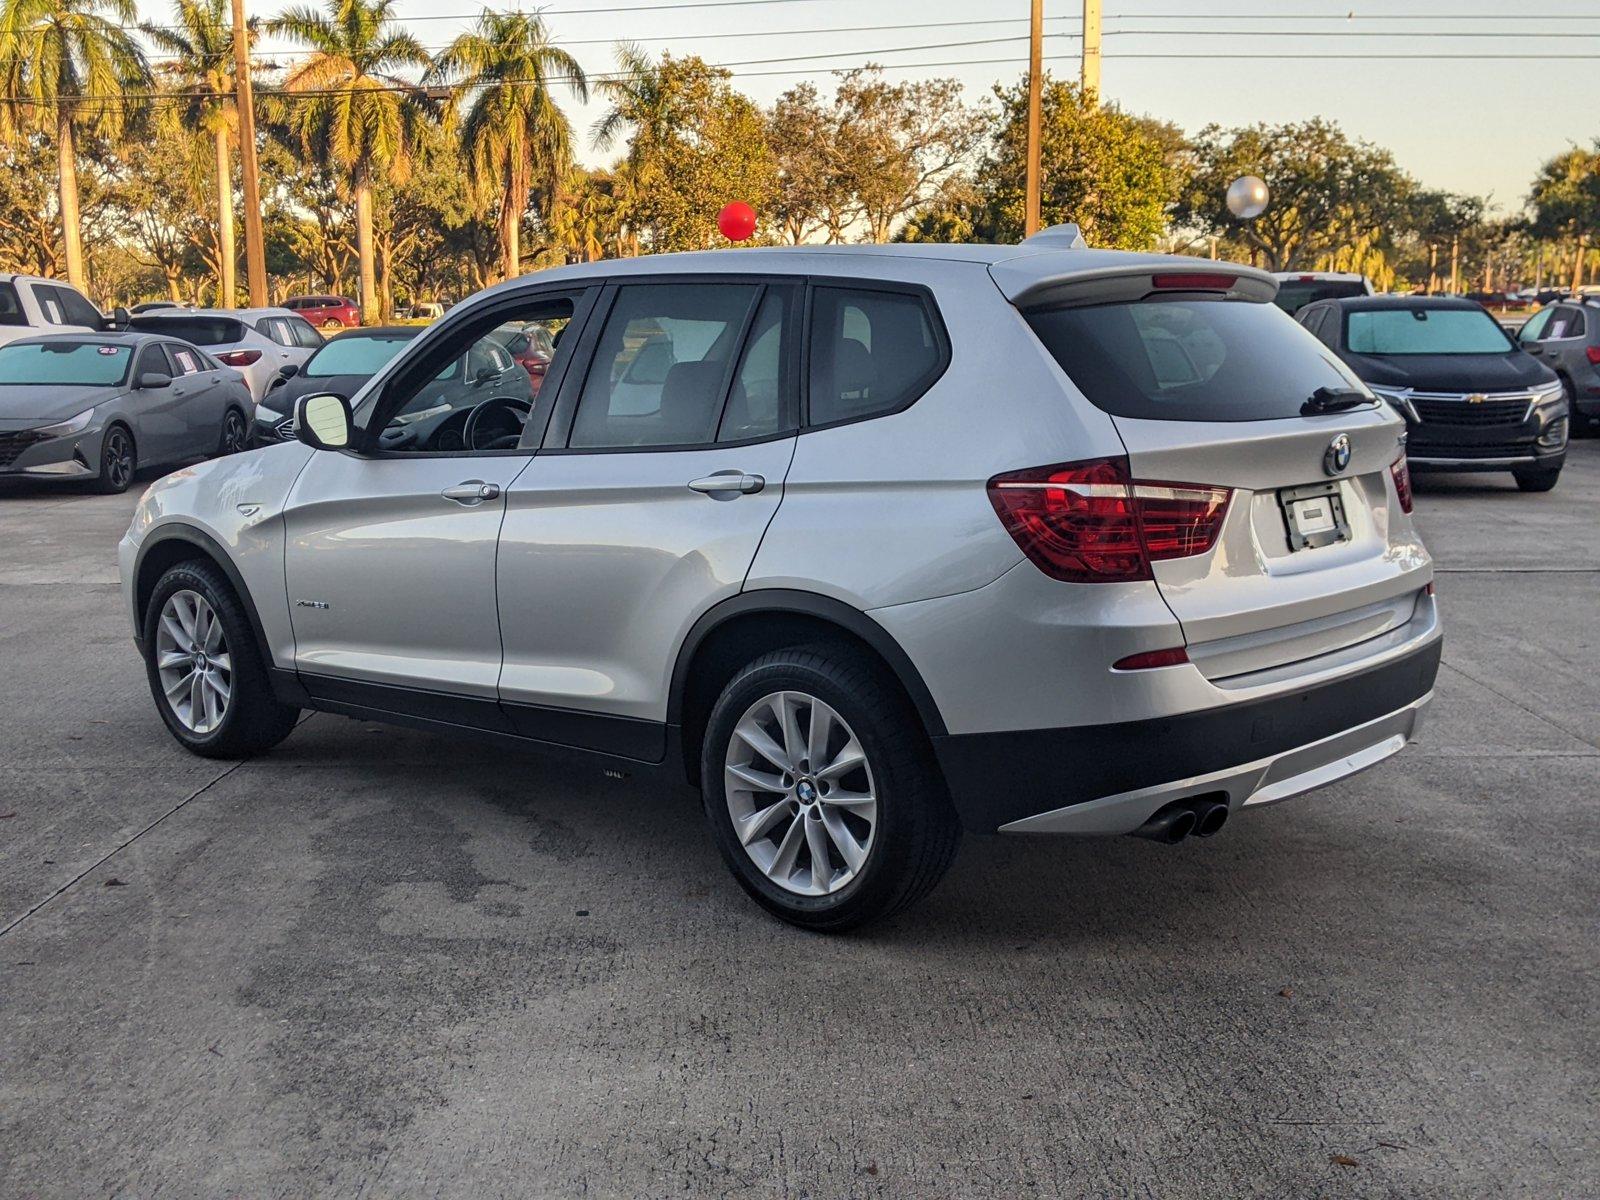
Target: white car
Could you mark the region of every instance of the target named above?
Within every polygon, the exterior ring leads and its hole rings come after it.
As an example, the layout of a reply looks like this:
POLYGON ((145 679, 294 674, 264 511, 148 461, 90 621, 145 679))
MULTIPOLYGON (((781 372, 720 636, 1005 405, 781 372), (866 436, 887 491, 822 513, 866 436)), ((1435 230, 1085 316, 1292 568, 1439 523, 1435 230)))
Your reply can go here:
POLYGON ((1278 272, 1273 276, 1278 282, 1278 291, 1275 302, 1292 316, 1307 304, 1320 300, 1373 295, 1375 290, 1370 279, 1363 274, 1338 272, 1278 272))
POLYGON ((0 273, 0 345, 25 337, 64 332, 99 333, 107 328, 106 318, 95 305, 65 281, 10 273, 0 273))
POLYGON ((645 256, 545 270, 482 292, 418 335, 351 399, 326 391, 297 398, 293 440, 172 475, 149 488, 119 549, 123 588, 159 715, 192 753, 229 758, 263 753, 290 734, 305 707, 591 755, 616 776, 700 789, 711 834, 740 885, 777 916, 830 931, 890 913, 933 887, 965 832, 1139 836, 1165 843, 1214 834, 1239 814, 1335 782, 1403 749, 1431 699, 1441 640, 1430 558, 1413 525, 1401 419, 1273 301, 1275 280, 1241 264, 1078 248, 1075 230, 1051 230, 1019 245, 808 246, 645 256), (555 353, 536 397, 507 371, 483 376, 476 402, 439 409, 439 375, 480 344, 504 356, 504 329, 532 323, 552 329, 555 353))
POLYGON ((302 317, 286 309, 273 307, 249 309, 160 309, 131 316, 131 327, 180 339, 201 348, 244 377, 257 404, 285 366, 300 367, 324 341, 323 335, 302 317))

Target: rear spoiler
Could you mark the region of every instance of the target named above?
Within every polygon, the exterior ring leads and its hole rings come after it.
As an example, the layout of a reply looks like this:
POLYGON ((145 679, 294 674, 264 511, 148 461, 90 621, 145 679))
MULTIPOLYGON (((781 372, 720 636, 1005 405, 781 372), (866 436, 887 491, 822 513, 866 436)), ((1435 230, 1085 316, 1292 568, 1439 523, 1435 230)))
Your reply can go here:
POLYGON ((1154 295, 1191 294, 1266 303, 1277 295, 1278 281, 1269 273, 1239 264, 1182 258, 1129 256, 1133 261, 1083 270, 1070 270, 1070 259, 1062 264, 1069 269, 1053 272, 1041 267, 1045 255, 1002 260, 991 265, 990 273, 1003 295, 1020 310, 1132 302, 1154 295))

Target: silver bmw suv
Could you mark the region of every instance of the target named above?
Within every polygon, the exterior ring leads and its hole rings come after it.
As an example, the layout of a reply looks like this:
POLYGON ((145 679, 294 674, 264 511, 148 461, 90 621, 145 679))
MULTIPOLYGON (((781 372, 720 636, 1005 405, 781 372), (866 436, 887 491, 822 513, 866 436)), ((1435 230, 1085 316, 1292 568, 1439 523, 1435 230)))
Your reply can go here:
POLYGON ((966 832, 1140 835, 1167 843, 1216 833, 1233 814, 1336 781, 1396 753, 1417 733, 1441 653, 1430 558, 1413 527, 1401 421, 1273 301, 1274 279, 1237 264, 1090 250, 1066 227, 1012 246, 801 247, 658 256, 562 268, 505 283, 453 309, 354 396, 307 395, 296 401, 296 440, 188 469, 150 487, 120 548, 121 578, 158 711, 173 735, 198 755, 239 758, 274 747, 306 708, 586 753, 613 771, 696 785, 727 865, 756 902, 794 924, 836 931, 899 909, 934 887, 966 832), (486 388, 472 406, 440 406, 440 371, 511 322, 554 330, 556 350, 537 398, 486 388))

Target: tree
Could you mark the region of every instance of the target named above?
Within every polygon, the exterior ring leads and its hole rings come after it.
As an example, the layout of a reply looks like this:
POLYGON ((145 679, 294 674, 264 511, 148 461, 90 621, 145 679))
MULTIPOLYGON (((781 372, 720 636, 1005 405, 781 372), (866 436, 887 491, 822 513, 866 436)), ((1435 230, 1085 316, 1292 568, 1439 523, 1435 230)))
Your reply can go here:
POLYGON ((816 86, 806 81, 779 96, 768 116, 768 137, 777 165, 779 184, 769 216, 781 239, 795 245, 807 240, 814 233, 827 232, 827 241, 835 242, 850 219, 851 196, 841 174, 839 130, 832 111, 821 100, 816 86))
POLYGON ((76 144, 80 133, 116 140, 128 126, 130 110, 137 106, 137 93, 151 86, 151 74, 143 52, 128 31, 137 19, 133 0, 4 0, 0 5, 0 138, 13 143, 35 129, 53 134, 57 156, 59 217, 67 278, 75 287, 86 289, 76 144))
POLYGON ((693 56, 678 58, 664 54, 658 63, 629 46, 619 48, 620 75, 597 86, 611 105, 595 126, 594 137, 601 146, 610 145, 625 128, 632 131, 625 160, 635 192, 630 218, 644 248, 654 252, 708 248, 722 243, 715 221, 718 210, 729 201, 743 200, 762 213, 777 189, 777 164, 766 138, 766 120, 752 101, 729 85, 730 73, 693 56))
POLYGON ((482 12, 474 29, 458 37, 435 62, 430 78, 461 82, 470 99, 461 127, 462 149, 479 177, 498 181, 500 192, 500 226, 506 278, 520 274, 520 227, 535 179, 553 191, 572 163, 572 131, 570 121, 555 101, 551 88, 554 82, 564 82, 573 95, 586 102, 589 94, 586 76, 573 56, 550 42, 548 28, 539 14, 482 12))
MULTIPOLYGON (((218 305, 231 308, 236 302, 236 261, 233 177, 230 155, 238 137, 238 118, 234 103, 235 85, 230 0, 174 0, 171 25, 144 24, 142 30, 158 49, 176 60, 163 72, 176 95, 162 103, 162 120, 210 139, 215 187, 216 221, 216 256, 218 267, 218 305)), ((246 35, 254 42, 255 22, 246 35)))
POLYGON ((833 185, 847 189, 870 242, 886 242, 900 220, 935 198, 957 178, 981 142, 986 127, 982 113, 963 103, 961 84, 953 78, 891 83, 884 78, 881 68, 871 65, 842 73, 835 98, 833 120, 837 130, 838 166, 833 185))
POLYGON ((1575 290, 1583 284, 1584 264, 1588 248, 1600 223, 1600 140, 1590 150, 1575 146, 1547 161, 1533 183, 1528 202, 1533 212, 1531 228, 1535 236, 1550 238, 1571 238, 1574 244, 1571 286, 1575 290))
POLYGON ((267 24, 270 32, 309 45, 312 55, 288 71, 281 87, 290 125, 299 136, 304 154, 320 159, 324 156, 348 175, 355 206, 361 301, 366 322, 379 320, 372 210, 373 188, 380 174, 397 183, 405 179, 418 124, 433 115, 424 91, 396 73, 406 67, 426 69, 431 60, 416 38, 392 26, 394 0, 328 0, 327 14, 305 7, 291 8, 267 24))
POLYGON ((1413 184, 1395 164, 1389 152, 1364 141, 1351 141, 1335 123, 1317 119, 1272 127, 1265 124, 1229 130, 1211 124, 1194 141, 1195 169, 1175 208, 1175 218, 1210 235, 1236 239, 1264 257, 1268 270, 1306 269, 1340 245, 1364 236, 1385 245, 1400 224, 1413 184), (1226 190, 1233 180, 1248 173, 1262 177, 1269 186, 1272 199, 1265 213, 1251 221, 1239 221, 1225 207, 1226 190))

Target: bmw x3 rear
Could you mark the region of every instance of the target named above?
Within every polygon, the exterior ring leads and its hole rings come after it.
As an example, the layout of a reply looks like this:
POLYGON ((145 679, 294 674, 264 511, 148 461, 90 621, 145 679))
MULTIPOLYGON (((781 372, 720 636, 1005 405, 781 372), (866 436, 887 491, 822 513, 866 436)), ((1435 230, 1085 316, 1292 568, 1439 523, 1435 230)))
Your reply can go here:
POLYGON ((504 285, 460 306, 378 375, 352 406, 300 398, 297 441, 211 464, 151 488, 122 547, 124 583, 157 706, 173 735, 200 754, 256 753, 284 738, 303 707, 592 752, 627 773, 697 786, 714 838, 739 884, 773 914, 813 929, 843 929, 904 907, 938 882, 963 833, 1137 835, 1167 844, 1215 834, 1243 812, 1327 785, 1391 757, 1416 736, 1439 666, 1441 635, 1429 556, 1413 525, 1402 421, 1274 303, 1274 278, 1244 266, 1084 249, 1068 229, 1010 246, 800 248, 663 256, 561 269, 504 285), (404 459, 407 399, 466 338, 512 319, 550 322, 559 295, 557 354, 537 401, 465 416, 448 449, 404 459), (458 603, 470 586, 469 544, 487 555, 481 603, 458 603), (392 499, 407 471, 428 473, 409 508, 392 499), (467 509, 450 527, 427 495, 467 509), (429 631, 442 605, 456 619, 447 636, 429 631))

